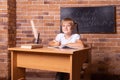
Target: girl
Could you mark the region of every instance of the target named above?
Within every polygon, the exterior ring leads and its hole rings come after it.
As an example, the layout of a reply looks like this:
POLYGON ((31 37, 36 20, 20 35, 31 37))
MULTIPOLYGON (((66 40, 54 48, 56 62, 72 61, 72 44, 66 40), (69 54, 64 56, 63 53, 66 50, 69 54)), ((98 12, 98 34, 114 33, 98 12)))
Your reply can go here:
MULTIPOLYGON (((81 40, 80 39, 80 35, 75 33, 74 35, 73 32, 75 28, 76 26, 77 28, 77 26, 74 21, 70 18, 66 18, 62 20, 61 23, 62 27, 62 31, 63 33, 58 34, 55 39, 56 40, 54 40, 50 42, 49 41, 49 46, 68 46, 77 48, 80 47, 78 48, 83 48, 84 46, 81 40)), ((69 80, 69 74, 65 73, 57 72, 56 79, 57 80, 69 80)))
POLYGON ((79 47, 83 48, 84 47, 82 41, 80 39, 80 35, 75 33, 74 35, 73 33, 73 29, 74 31, 75 27, 77 27, 74 21, 70 18, 66 18, 62 20, 61 23, 62 27, 62 31, 63 33, 58 34, 55 39, 56 40, 54 40, 50 42, 49 41, 49 46, 61 46, 65 45, 63 46, 67 45, 66 46, 74 47, 78 47, 81 48, 79 47))

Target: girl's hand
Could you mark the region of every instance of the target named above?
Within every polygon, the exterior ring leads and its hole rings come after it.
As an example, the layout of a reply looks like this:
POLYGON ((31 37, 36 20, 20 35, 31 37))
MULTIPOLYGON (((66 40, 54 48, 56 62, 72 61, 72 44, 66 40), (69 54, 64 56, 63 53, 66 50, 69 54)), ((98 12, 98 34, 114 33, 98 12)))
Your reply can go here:
POLYGON ((50 46, 60 46, 60 42, 58 42, 54 40, 52 41, 51 41, 47 44, 50 46))

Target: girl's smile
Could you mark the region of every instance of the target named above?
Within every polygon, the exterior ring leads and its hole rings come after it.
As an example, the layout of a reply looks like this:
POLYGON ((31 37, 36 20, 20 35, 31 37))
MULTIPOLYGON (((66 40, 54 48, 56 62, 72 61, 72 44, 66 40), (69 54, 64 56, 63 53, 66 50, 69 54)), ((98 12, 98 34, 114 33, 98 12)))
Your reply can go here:
POLYGON ((63 33, 67 34, 71 34, 72 32, 72 25, 70 23, 66 22, 65 21, 62 25, 62 29, 63 33))

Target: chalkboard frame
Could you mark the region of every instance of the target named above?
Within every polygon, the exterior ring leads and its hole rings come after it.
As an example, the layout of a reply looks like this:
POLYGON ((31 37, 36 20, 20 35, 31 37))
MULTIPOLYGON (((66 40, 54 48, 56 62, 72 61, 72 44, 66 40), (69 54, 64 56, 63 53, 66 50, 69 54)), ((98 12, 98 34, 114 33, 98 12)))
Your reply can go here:
MULTIPOLYGON (((67 17, 72 18, 78 25, 78 30, 80 34, 90 33, 95 34, 93 33, 101 34, 105 34, 116 33, 116 10, 115 6, 95 6, 91 7, 61 7, 60 10, 60 18, 61 20, 67 17), (94 26, 89 26, 92 25, 94 26), (93 14, 92 12, 93 10, 93 14), (95 25, 94 23, 95 21, 95 25), (88 23, 85 23, 86 22, 88 23), (88 26, 85 26, 86 25, 88 26)), ((62 32, 62 28, 60 25, 60 32, 62 32)), ((76 28, 74 32, 78 31, 76 30, 76 28)))

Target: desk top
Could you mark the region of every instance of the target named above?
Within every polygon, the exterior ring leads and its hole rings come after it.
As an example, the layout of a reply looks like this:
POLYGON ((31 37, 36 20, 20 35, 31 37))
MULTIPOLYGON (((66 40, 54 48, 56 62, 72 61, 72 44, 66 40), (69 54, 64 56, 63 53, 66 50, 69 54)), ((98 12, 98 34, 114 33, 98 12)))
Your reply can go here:
POLYGON ((63 54, 72 54, 77 51, 86 50, 84 49, 89 49, 87 46, 87 48, 73 49, 64 49, 50 48, 46 47, 33 49, 26 49, 18 47, 14 47, 12 48, 8 48, 8 50, 13 51, 17 51, 30 52, 36 52, 49 53, 56 53, 60 54, 58 53, 63 54))

